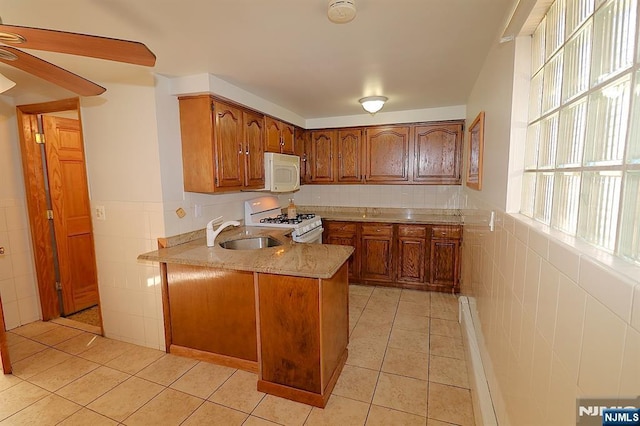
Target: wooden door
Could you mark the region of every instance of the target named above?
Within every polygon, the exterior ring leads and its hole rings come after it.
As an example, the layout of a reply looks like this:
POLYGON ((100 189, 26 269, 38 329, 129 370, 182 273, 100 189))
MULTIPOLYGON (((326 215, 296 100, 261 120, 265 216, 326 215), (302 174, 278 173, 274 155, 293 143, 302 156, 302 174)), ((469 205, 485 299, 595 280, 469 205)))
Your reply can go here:
POLYGON ((239 109, 217 101, 214 108, 215 119, 214 136, 216 162, 216 188, 233 189, 239 189, 243 186, 244 180, 244 168, 242 140, 242 114, 239 109))
POLYGON ((427 279, 426 273, 429 249, 427 242, 427 228, 424 226, 410 225, 398 225, 397 280, 400 282, 420 284, 425 284, 427 279))
POLYGON ((392 282, 394 278, 393 267, 393 225, 375 224, 361 224, 361 246, 360 277, 364 280, 374 280, 386 282, 392 282))
POLYGON ((311 131, 311 155, 310 159, 311 167, 311 181, 315 183, 329 183, 334 181, 333 152, 333 144, 335 137, 335 131, 311 131))
POLYGON ((336 176, 338 182, 350 183, 359 183, 362 179, 361 163, 362 141, 362 129, 343 129, 338 131, 337 138, 337 152, 338 158, 336 176))
POLYGON ((243 111, 244 145, 244 151, 245 159, 244 163, 245 169, 244 183, 246 187, 253 188, 263 188, 265 183, 264 170, 264 117, 259 114, 246 111, 243 111))
POLYGON ((1 297, 0 298, 0 359, 2 363, 2 372, 5 374, 11 374, 12 370, 8 345, 6 338, 6 333, 5 331, 6 327, 5 323, 1 297))
POLYGON ((295 147, 294 126, 284 123, 280 123, 281 133, 281 138, 282 142, 281 152, 283 153, 292 155, 295 154, 295 147))
POLYGON ((94 245, 82 134, 78 120, 44 116, 43 121, 48 177, 52 203, 53 217, 62 291, 63 314, 67 315, 98 304, 99 300, 94 245))
POLYGON ((418 182, 440 184, 461 184, 462 142, 462 123, 455 124, 440 124, 417 126, 415 132, 414 181, 418 182))
POLYGON ((366 148, 366 170, 365 180, 372 182, 402 182, 408 180, 408 160, 410 128, 407 126, 390 126, 392 127, 375 128, 367 129, 365 142, 366 148))

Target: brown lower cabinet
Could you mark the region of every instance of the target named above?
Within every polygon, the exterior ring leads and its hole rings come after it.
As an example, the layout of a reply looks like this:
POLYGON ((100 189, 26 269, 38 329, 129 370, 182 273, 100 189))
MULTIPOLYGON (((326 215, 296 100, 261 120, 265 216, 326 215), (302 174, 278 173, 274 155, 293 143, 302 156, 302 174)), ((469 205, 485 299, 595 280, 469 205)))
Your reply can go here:
POLYGON ((325 220, 323 243, 328 244, 350 245, 356 249, 349 262, 349 282, 376 285, 455 293, 459 292, 460 250, 462 231, 461 225, 398 224, 325 220))

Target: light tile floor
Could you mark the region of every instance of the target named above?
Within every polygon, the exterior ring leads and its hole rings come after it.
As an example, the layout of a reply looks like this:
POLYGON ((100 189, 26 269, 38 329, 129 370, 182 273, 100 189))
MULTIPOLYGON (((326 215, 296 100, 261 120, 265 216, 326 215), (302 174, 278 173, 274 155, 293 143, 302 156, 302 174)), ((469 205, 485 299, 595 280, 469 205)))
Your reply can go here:
POLYGON ((0 424, 75 425, 292 425, 473 425, 473 414, 460 328, 457 319, 457 301, 453 295, 361 286, 350 286, 350 339, 348 360, 326 408, 321 409, 256 392, 256 374, 179 357, 159 351, 105 338, 53 322, 36 322, 13 330, 7 335, 15 374, 0 377, 0 424))

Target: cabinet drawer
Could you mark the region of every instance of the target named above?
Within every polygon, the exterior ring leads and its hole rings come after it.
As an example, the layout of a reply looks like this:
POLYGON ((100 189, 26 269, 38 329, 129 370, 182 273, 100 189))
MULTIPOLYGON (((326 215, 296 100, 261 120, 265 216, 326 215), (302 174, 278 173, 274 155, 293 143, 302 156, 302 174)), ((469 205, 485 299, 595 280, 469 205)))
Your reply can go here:
POLYGON ((432 238, 447 239, 460 239, 461 237, 462 230, 460 226, 454 226, 434 226, 432 229, 432 238))
POLYGON ((414 237, 427 238, 427 227, 423 226, 413 225, 398 225, 398 237, 414 237))
POLYGON ((327 231, 332 234, 338 234, 342 233, 351 235, 356 233, 357 226, 357 222, 341 222, 327 221, 324 225, 327 231))
POLYGON ((362 235, 376 235, 392 237, 393 233, 393 225, 377 224, 362 224, 362 235))

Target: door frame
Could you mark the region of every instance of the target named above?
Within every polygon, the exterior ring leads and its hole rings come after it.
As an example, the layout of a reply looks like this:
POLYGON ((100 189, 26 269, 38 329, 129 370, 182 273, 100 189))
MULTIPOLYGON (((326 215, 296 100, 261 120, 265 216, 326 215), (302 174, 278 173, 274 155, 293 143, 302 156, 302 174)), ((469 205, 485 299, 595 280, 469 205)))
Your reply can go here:
POLYGON ((34 135, 38 132, 37 116, 43 114, 73 110, 77 111, 82 136, 82 123, 79 98, 70 98, 57 101, 17 106, 17 117, 26 196, 36 272, 38 289, 42 311, 42 316, 45 321, 57 318, 61 316, 57 291, 52 284, 55 280, 53 250, 53 243, 50 238, 49 221, 46 215, 45 187, 44 172, 41 155, 40 145, 36 143, 34 135))

